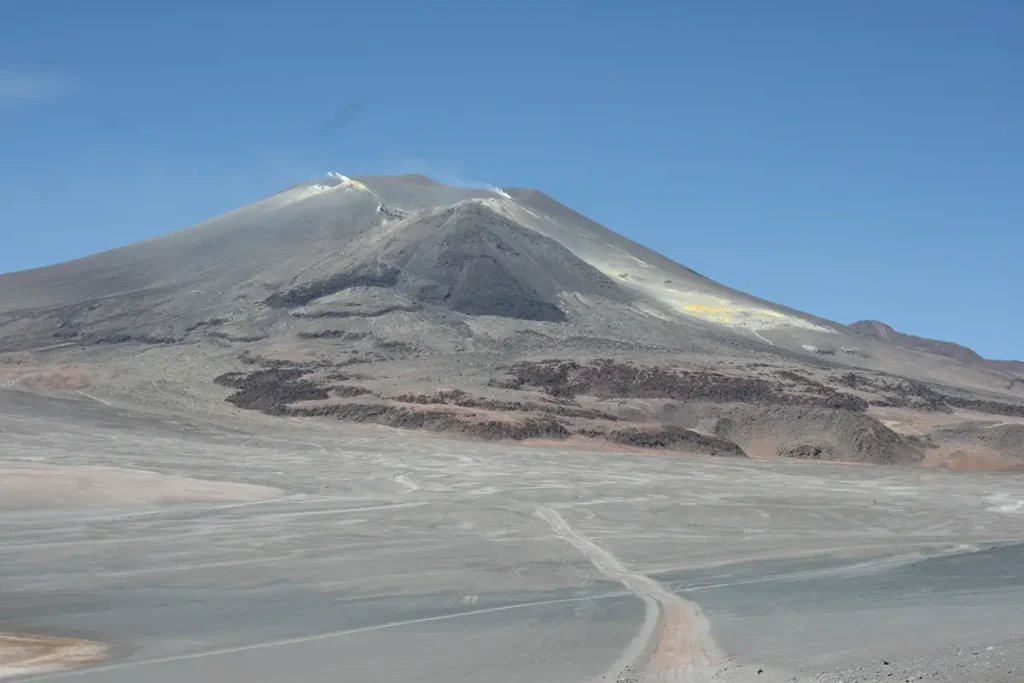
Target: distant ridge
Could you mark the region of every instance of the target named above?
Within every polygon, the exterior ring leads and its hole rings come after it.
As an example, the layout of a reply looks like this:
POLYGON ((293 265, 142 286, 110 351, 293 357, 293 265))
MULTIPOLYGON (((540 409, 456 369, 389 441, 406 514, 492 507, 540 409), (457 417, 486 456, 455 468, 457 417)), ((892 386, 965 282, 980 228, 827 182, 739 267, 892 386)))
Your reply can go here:
POLYGON ((979 365, 998 370, 1014 372, 1024 372, 1024 361, 986 359, 971 348, 949 341, 936 340, 900 332, 884 322, 873 320, 863 320, 852 323, 848 326, 852 331, 880 339, 901 346, 947 357, 969 364, 979 365))

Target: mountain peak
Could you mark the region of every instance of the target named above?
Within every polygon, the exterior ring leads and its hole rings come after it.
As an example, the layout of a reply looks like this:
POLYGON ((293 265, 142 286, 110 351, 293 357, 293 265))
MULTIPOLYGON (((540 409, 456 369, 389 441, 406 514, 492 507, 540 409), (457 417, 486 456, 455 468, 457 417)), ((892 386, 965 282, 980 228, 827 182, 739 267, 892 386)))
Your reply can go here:
POLYGON ((1024 418, 1015 366, 979 365, 979 357, 966 347, 904 335, 875 320, 847 327, 729 288, 591 220, 538 190, 448 186, 421 175, 351 176, 333 172, 325 179, 305 183, 183 230, 76 261, 0 277, 0 377, 34 377, 33 382, 68 382, 87 375, 91 390, 140 401, 181 402, 215 412, 227 404, 277 415, 324 416, 496 438, 607 438, 616 443, 730 455, 776 443, 768 457, 828 458, 874 462, 917 462, 925 456, 921 444, 886 427, 870 410, 879 406, 952 412, 952 405, 1024 418), (978 399, 938 392, 921 382, 983 389, 990 398, 978 399), (24 372, 25 357, 75 370, 24 372), (4 352, 22 354, 5 366, 4 352), (916 384, 892 377, 909 372, 916 384))

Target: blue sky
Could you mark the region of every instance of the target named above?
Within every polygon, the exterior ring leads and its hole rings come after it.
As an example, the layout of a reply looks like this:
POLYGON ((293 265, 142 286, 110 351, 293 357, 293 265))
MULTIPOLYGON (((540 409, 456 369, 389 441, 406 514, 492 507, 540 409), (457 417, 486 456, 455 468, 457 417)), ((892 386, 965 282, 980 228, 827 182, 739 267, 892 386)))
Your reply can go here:
POLYGON ((333 169, 346 174, 421 171, 442 180, 536 187, 614 229, 728 285, 841 322, 877 317, 907 332, 964 342, 987 356, 1024 358, 1024 85, 1024 3, 1012 0, 971 3, 959 0, 723 2, 596 3, 583 1, 306 3, 91 0, 0 0, 0 273, 56 262, 171 231, 333 169), (317 127, 352 101, 366 105, 346 125, 325 133, 317 127))

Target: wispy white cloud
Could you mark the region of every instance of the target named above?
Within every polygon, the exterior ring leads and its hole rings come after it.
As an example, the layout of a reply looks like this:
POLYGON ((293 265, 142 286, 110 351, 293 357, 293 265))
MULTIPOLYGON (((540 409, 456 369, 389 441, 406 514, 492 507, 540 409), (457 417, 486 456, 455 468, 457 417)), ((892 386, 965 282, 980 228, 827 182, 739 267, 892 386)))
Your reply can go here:
POLYGON ((0 67, 0 103, 27 100, 52 99, 65 93, 68 88, 67 82, 50 74, 26 70, 0 67))

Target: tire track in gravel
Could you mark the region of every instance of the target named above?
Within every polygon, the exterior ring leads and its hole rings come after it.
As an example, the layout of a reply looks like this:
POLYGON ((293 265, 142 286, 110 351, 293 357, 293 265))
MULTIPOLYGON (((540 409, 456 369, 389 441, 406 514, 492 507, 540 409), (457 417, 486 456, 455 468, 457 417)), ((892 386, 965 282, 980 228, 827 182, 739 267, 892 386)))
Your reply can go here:
POLYGON ((709 622, 697 606, 675 595, 647 576, 629 569, 613 554, 574 530, 557 510, 541 505, 534 513, 549 524, 553 533, 583 553, 602 574, 621 583, 639 597, 645 604, 645 618, 640 630, 605 675, 610 680, 634 680, 634 672, 645 670, 645 680, 686 680, 694 670, 705 669, 723 660, 723 654, 713 639, 709 622))

